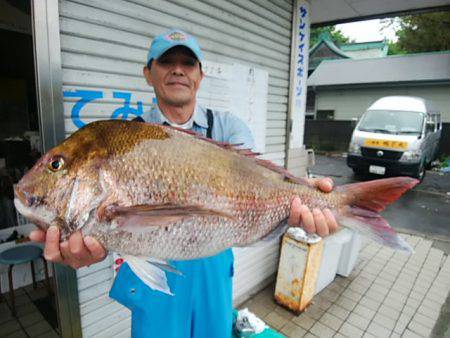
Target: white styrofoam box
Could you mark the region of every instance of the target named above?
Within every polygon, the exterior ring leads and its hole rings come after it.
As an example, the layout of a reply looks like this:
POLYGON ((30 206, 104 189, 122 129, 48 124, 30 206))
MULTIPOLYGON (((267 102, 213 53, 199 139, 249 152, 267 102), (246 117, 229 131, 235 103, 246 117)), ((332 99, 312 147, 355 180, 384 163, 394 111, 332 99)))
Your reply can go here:
POLYGON ((353 269, 356 263, 361 246, 362 241, 361 239, 361 235, 355 232, 348 229, 342 229, 351 233, 351 238, 349 242, 344 243, 341 253, 341 255, 337 269, 337 274, 346 277, 348 277, 353 269))
POLYGON ((319 293, 323 289, 332 282, 337 274, 344 276, 348 276, 352 270, 355 264, 361 244, 360 237, 352 231, 343 227, 342 229, 332 235, 328 236, 323 239, 324 245, 322 256, 322 260, 318 275, 316 286, 315 294, 319 293))

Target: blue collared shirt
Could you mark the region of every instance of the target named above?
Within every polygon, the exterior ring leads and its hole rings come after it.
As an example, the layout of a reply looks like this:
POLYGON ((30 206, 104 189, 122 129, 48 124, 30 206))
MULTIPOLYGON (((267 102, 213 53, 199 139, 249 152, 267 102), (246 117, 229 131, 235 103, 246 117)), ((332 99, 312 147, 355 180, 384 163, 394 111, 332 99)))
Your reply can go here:
MULTIPOLYGON (((254 148, 254 141, 250 130, 246 124, 239 118, 228 112, 213 111, 213 120, 212 139, 221 142, 226 142, 232 144, 243 144, 239 147, 250 149, 254 148)), ((191 130, 206 136, 208 125, 206 108, 203 107, 197 104, 194 111, 193 120, 193 126, 191 130)), ((153 105, 151 109, 143 114, 142 117, 144 121, 154 123, 161 124, 168 120, 163 114, 157 105, 153 105)))
MULTIPOLYGON (((232 326, 232 294, 233 254, 231 248, 213 256, 199 259, 180 261, 170 261, 171 265, 183 274, 181 276, 171 273, 167 274, 168 285, 175 296, 170 296, 148 288, 132 271, 126 263, 120 269, 110 292, 110 296, 132 311, 132 337, 156 337, 175 338, 186 337, 193 338, 204 337, 231 338, 232 326)), ((212 138, 217 141, 243 145, 241 147, 250 148, 254 146, 253 138, 249 129, 244 122, 230 113, 213 111, 213 119, 212 138)), ((192 130, 206 136, 208 125, 207 113, 206 109, 197 105, 194 112, 192 130)), ((143 121, 161 124, 167 120, 158 107, 154 107, 142 115, 143 121)))

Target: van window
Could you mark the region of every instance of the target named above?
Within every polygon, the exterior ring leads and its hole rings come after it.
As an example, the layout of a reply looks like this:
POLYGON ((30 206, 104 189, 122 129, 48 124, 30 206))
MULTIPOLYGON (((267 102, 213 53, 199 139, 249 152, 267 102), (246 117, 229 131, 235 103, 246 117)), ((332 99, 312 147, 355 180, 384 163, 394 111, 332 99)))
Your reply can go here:
POLYGON ((441 129, 441 120, 440 115, 436 114, 432 116, 435 124, 435 130, 433 131, 437 131, 441 129))
POLYGON ((433 116, 428 119, 427 118, 426 129, 426 133, 430 133, 435 132, 436 124, 436 116, 433 116))
POLYGON ((358 127, 359 130, 364 131, 385 133, 398 134, 421 134, 423 122, 424 117, 421 113, 405 111, 375 110, 369 110, 364 114, 358 127))

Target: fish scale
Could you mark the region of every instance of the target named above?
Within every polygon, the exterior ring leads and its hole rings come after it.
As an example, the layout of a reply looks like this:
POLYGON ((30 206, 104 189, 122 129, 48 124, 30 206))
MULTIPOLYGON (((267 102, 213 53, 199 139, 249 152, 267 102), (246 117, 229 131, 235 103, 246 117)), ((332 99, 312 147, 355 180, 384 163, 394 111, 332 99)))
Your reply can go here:
MULTIPOLYGON (((95 237, 101 237, 106 246, 121 252, 131 252, 135 254, 175 259, 186 259, 196 257, 197 252, 182 251, 183 256, 169 244, 167 238, 178 245, 183 242, 183 238, 188 238, 187 245, 194 248, 205 247, 199 251, 210 255, 232 245, 244 245, 256 240, 261 232, 268 232, 287 216, 290 198, 275 185, 266 187, 248 181, 249 171, 241 170, 237 178, 229 175, 230 170, 236 163, 235 159, 227 161, 222 155, 221 163, 227 165, 222 170, 210 171, 198 166, 198 162, 192 152, 181 151, 181 144, 187 142, 174 139, 173 144, 163 144, 158 140, 149 140, 138 145, 129 153, 110 160, 108 166, 109 185, 115 182, 116 195, 120 196, 121 204, 127 206, 146 204, 157 204, 166 203, 183 204, 187 202, 229 211, 239 222, 231 222, 215 217, 206 218, 202 217, 192 221, 196 226, 181 221, 171 226, 183 237, 173 236, 173 232, 157 229, 146 236, 129 236, 123 241, 124 233, 110 234, 107 226, 97 233, 95 227, 89 233, 95 237), (167 148, 176 150, 166 156, 165 165, 155 156, 158 152, 163 153, 167 148), (279 200, 281 195, 285 196, 283 203, 276 202, 272 207, 266 201, 279 200), (143 159, 134 166, 127 165, 127 163, 134 163, 137 156, 143 159), (210 181, 216 189, 207 188, 210 181), (138 243, 141 245, 133 245, 130 251, 130 243, 138 243), (149 176, 135 174, 148 172, 149 176), (165 243, 163 248, 157 243, 165 243), (254 203, 259 198, 260 203, 254 203), (236 228, 240 231, 231 231, 236 228), (216 240, 222 238, 222 242, 216 240), (193 232, 194 238, 190 237, 193 232)), ((203 149, 196 149, 196 142, 188 147, 195 153, 201 153, 203 149)), ((294 188, 293 184, 287 184, 280 180, 287 187, 294 188)), ((264 181, 257 176, 254 181, 264 181)), ((172 139, 167 139, 163 141, 171 143, 172 139)), ((180 133, 181 138, 186 136, 180 133)), ((193 139, 187 135, 187 139, 193 139)))

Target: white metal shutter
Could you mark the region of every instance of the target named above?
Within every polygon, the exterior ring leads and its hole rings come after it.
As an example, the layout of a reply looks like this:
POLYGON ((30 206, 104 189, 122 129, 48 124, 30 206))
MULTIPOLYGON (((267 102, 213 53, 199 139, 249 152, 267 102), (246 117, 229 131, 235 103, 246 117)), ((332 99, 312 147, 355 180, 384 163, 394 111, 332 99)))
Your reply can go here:
MULTIPOLYGON (((100 118, 108 118, 112 110, 120 106, 123 100, 112 98, 112 91, 124 91, 132 93, 130 107, 136 107, 138 100, 143 101, 146 110, 153 94, 141 74, 150 42, 153 37, 169 28, 180 28, 197 37, 204 53, 205 60, 228 64, 237 63, 261 68, 269 72, 269 84, 265 158, 284 166, 291 32, 292 2, 281 0, 238 1, 192 0, 188 1, 138 0, 133 1, 111 0, 80 0, 72 1, 60 0, 60 13, 61 44, 64 91, 84 90, 103 91, 105 95, 89 105, 86 122, 100 118)), ((112 282, 112 262, 110 258, 89 268, 78 270, 78 280, 82 327, 84 336, 95 337, 130 336, 130 319, 128 311, 107 296, 112 282)), ((246 294, 256 291, 255 287, 271 277, 276 270, 278 244, 274 243, 262 248, 236 249, 236 268, 234 294, 235 298, 244 299, 246 294)), ((76 129, 70 115, 75 98, 66 96, 64 100, 66 133, 70 134, 76 129)))

